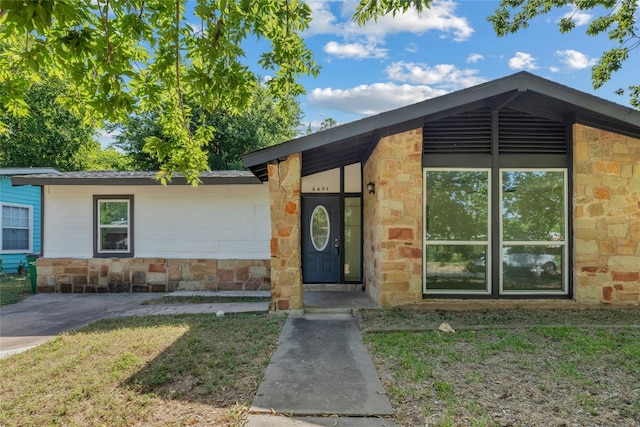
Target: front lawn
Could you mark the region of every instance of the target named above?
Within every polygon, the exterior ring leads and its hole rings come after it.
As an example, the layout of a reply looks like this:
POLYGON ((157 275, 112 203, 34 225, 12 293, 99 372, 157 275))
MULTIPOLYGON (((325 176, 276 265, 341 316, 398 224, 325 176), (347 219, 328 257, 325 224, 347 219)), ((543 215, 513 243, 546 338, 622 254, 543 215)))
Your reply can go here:
POLYGON ((465 312, 382 310, 363 311, 361 322, 365 340, 396 412, 398 426, 587 426, 640 426, 640 309, 625 310, 494 310, 465 312), (446 333, 436 330, 443 321, 449 323, 456 332, 446 333))
POLYGON ((155 316, 118 318, 99 321, 74 333, 64 334, 35 349, 0 360, 0 426, 182 426, 193 425, 216 426, 240 426, 246 421, 246 414, 275 347, 284 318, 265 315, 227 315, 219 318, 215 314, 155 316))
POLYGON ((3 305, 12 304, 18 302, 27 296, 32 294, 31 289, 31 283, 29 277, 13 275, 0 275, 0 306, 3 305))

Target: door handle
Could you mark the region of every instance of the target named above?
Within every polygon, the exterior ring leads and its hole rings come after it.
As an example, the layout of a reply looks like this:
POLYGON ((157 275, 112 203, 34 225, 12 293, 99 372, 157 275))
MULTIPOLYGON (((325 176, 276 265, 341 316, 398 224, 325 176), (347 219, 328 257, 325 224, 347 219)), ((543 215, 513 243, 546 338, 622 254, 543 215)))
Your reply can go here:
POLYGON ((334 255, 340 255, 340 251, 339 240, 337 237, 334 241, 334 255))

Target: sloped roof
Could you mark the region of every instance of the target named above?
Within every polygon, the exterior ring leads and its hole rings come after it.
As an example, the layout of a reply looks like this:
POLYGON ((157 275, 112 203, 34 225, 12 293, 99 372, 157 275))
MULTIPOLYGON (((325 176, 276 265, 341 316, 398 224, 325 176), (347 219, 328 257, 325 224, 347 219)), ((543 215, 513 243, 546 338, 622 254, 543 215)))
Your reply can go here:
POLYGON ((53 168, 46 168, 0 168, 0 176, 28 175, 33 174, 58 174, 62 173, 53 168))
POLYGON ((462 90, 308 135, 244 155, 244 165, 263 181, 267 180, 267 164, 295 153, 302 152, 302 176, 354 163, 365 161, 381 137, 416 128, 421 128, 425 122, 483 107, 491 107, 498 110, 507 107, 561 122, 584 124, 634 137, 640 138, 640 112, 632 109, 542 78, 527 72, 522 72, 462 90))
MULTIPOLYGON (((160 185, 159 181, 155 179, 156 172, 148 171, 84 171, 82 172, 49 173, 15 176, 11 178, 13 185, 24 185, 28 184, 35 185, 160 185)), ((204 171, 199 176, 203 184, 215 185, 238 184, 258 184, 262 182, 249 171, 204 171)), ((169 184, 186 185, 187 182, 183 175, 175 174, 169 184)))

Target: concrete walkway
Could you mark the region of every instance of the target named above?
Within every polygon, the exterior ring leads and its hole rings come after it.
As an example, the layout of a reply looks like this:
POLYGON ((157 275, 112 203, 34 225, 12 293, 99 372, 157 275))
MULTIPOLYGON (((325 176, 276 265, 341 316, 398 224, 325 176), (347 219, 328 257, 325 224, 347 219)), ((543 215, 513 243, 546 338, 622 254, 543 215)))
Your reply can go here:
POLYGON ((393 411, 370 357, 364 345, 356 323, 351 314, 308 314, 304 316, 291 316, 287 318, 279 339, 279 344, 265 373, 265 379, 260 385, 250 410, 248 427, 329 425, 334 426, 396 426, 391 418, 393 411), (277 416, 283 414, 288 417, 277 416))

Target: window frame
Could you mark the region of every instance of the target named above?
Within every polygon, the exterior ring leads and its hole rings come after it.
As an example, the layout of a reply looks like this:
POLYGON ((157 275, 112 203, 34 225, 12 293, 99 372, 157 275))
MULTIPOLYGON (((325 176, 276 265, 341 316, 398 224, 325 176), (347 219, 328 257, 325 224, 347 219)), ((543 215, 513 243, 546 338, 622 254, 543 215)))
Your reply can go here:
POLYGON ((503 195, 504 190, 503 181, 503 172, 561 172, 563 176, 563 200, 564 214, 563 223, 564 231, 562 240, 534 241, 506 241, 507 246, 544 246, 557 245, 562 246, 562 264, 560 274, 562 282, 562 290, 527 290, 517 291, 504 289, 504 283, 505 267, 504 262, 500 262, 499 271, 499 281, 498 294, 501 296, 516 296, 520 295, 525 296, 565 296, 569 294, 568 266, 570 262, 568 253, 569 221, 569 197, 568 168, 561 168, 555 167, 543 168, 537 167, 527 168, 509 167, 507 168, 499 168, 499 199, 500 211, 499 218, 499 241, 497 244, 499 248, 499 252, 502 256, 505 246, 503 223, 504 217, 502 213, 504 200, 503 195))
POLYGON ((492 239, 492 196, 492 169, 485 167, 476 167, 472 168, 462 167, 423 167, 423 189, 425 193, 424 199, 422 204, 423 214, 423 255, 422 259, 423 265, 423 272, 422 289, 423 295, 432 296, 442 295, 475 296, 484 296, 491 295, 492 291, 492 247, 491 243, 492 239), (487 201, 487 237, 485 241, 477 240, 466 241, 462 240, 427 240, 426 236, 427 208, 427 199, 426 195, 427 187, 427 173, 431 171, 462 172, 486 172, 488 190, 487 201), (486 286, 484 291, 466 290, 434 289, 427 288, 427 246, 458 246, 460 245, 484 246, 486 248, 485 253, 485 274, 486 286))
MULTIPOLYGON (((19 254, 32 253, 34 244, 33 240, 34 234, 34 221, 33 216, 34 208, 32 205, 28 205, 16 203, 2 202, 0 205, 0 253, 5 254, 19 254), (28 247, 25 249, 4 249, 3 241, 4 235, 4 227, 2 224, 4 207, 8 207, 26 209, 28 213, 28 247)), ((9 229, 18 229, 22 230, 25 228, 6 227, 9 229)))
MULTIPOLYGON (((95 258, 130 257, 134 256, 134 195, 93 195, 93 250, 95 258), (126 201, 128 205, 128 220, 127 228, 128 250, 103 250, 100 248, 101 236, 101 230, 106 227, 100 226, 100 202, 121 202, 126 201)), ((122 225, 117 228, 124 228, 122 225)))

